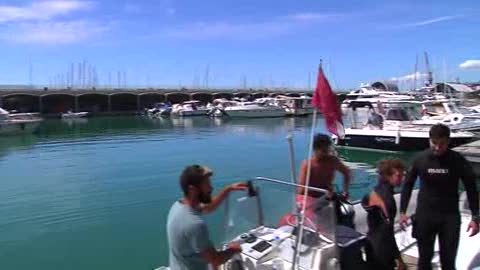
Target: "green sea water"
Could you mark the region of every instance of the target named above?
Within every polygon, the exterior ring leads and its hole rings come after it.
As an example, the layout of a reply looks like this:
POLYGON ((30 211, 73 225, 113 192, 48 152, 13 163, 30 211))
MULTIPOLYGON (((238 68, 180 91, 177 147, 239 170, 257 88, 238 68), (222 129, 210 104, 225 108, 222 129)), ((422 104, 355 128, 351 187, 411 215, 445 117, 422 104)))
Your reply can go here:
MULTIPOLYGON (((94 118, 77 121, 48 120, 43 123, 36 134, 0 138, 0 269, 14 270, 89 269, 129 270, 136 269, 149 269, 168 264, 168 259, 165 229, 166 216, 170 206, 181 195, 177 177, 184 166, 194 163, 206 164, 215 171, 213 182, 216 189, 230 182, 261 176, 290 180, 290 166, 286 136, 292 131, 295 150, 296 164, 306 157, 312 118, 289 118, 232 120, 200 118, 168 119, 149 119, 131 116, 94 118)), ((412 154, 395 154, 340 149, 339 153, 355 173, 350 193, 354 199, 360 198, 376 181, 374 163, 385 156, 393 156, 408 160, 412 154)), ((221 224, 222 211, 208 217, 213 239, 221 237, 215 233, 221 224)), ((320 117, 316 130, 324 133, 323 121, 320 117)))

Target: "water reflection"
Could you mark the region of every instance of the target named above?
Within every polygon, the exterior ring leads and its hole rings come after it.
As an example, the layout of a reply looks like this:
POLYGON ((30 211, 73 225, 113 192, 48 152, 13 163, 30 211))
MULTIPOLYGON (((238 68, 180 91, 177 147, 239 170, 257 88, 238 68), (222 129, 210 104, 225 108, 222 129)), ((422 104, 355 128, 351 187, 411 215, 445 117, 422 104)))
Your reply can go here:
POLYGON ((24 150, 32 148, 38 140, 37 136, 36 136, 32 134, 22 134, 24 135, 10 136, 6 136, 1 138, 0 141, 0 158, 3 156, 8 154, 8 153, 20 150, 24 150))
MULTIPOLYGON (((136 117, 102 117, 86 119, 69 119, 69 121, 49 120, 43 122, 39 129, 37 136, 42 137, 56 137, 67 136, 73 134, 88 136, 93 135, 106 135, 128 133, 134 132, 139 133, 147 133, 158 130, 166 130, 183 129, 187 130, 194 129, 211 129, 215 128, 219 131, 238 132, 258 132, 268 134, 278 134, 278 132, 297 131, 310 127, 312 118, 274 118, 252 119, 235 119, 196 117, 158 118, 152 119, 138 116, 136 117)), ((320 120, 318 125, 321 126, 320 120)))
MULTIPOLYGON (((376 165, 379 160, 387 158, 397 158, 403 161, 407 164, 409 163, 414 154, 410 152, 386 152, 363 150, 344 148, 340 148, 336 150, 346 164, 353 172, 354 178, 351 184, 350 190, 359 191, 363 192, 370 189, 376 184, 378 177, 376 169, 376 165)), ((354 194, 353 197, 360 198, 363 194, 354 194)))

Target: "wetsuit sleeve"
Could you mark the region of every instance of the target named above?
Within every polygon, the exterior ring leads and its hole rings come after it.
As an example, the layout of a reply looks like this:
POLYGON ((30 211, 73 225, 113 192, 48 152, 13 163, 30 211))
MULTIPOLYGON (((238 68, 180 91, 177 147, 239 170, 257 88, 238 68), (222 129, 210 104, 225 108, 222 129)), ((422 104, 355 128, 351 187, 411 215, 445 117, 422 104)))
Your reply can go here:
POLYGON ((418 158, 416 158, 413 162, 407 173, 407 175, 404 182, 401 194, 400 207, 400 212, 402 213, 406 213, 407 209, 415 182, 418 176, 418 158))
POLYGON ((470 209, 473 217, 479 216, 479 195, 475 181, 475 174, 471 165, 463 156, 460 156, 460 163, 461 167, 459 168, 461 173, 461 177, 464 187, 466 191, 470 209))

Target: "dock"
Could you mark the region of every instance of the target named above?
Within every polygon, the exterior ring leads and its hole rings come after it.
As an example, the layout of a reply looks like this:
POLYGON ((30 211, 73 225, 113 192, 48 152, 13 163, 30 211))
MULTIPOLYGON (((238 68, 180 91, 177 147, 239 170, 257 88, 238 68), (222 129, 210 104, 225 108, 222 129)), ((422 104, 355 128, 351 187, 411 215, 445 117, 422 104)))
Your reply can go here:
POLYGON ((167 102, 174 104, 192 100, 197 100, 205 104, 219 98, 231 99, 236 98, 254 98, 273 97, 279 95, 284 95, 294 97, 299 97, 303 95, 313 96, 312 91, 302 91, 294 89, 290 90, 286 89, 187 89, 183 88, 177 89, 138 89, 134 88, 130 89, 99 89, 95 88, 89 89, 46 89, 0 89, 0 107, 8 111, 14 111, 22 113, 39 113, 45 115, 53 115, 58 116, 61 112, 72 111, 77 112, 86 111, 93 115, 118 114, 134 114, 141 111, 145 108, 151 108, 155 103, 162 102, 167 102))

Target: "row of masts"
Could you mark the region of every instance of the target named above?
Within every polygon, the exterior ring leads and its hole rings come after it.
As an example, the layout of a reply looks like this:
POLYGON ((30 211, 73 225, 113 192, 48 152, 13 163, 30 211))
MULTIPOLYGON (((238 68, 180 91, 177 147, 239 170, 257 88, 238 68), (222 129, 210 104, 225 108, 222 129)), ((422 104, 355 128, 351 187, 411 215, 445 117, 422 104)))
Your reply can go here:
MULTIPOLYGON (((57 72, 53 75, 49 76, 48 81, 48 87, 54 89, 63 89, 70 88, 74 89, 103 88, 127 88, 136 85, 143 85, 136 83, 129 83, 127 80, 127 72, 119 70, 115 71, 108 71, 105 79, 100 77, 99 72, 96 65, 90 63, 86 60, 76 63, 71 63, 65 68, 63 72, 57 72)), ((247 75, 244 74, 240 76, 239 88, 247 89, 250 87, 265 87, 270 88, 281 87, 285 88, 289 85, 289 81, 275 82, 270 74, 269 80, 265 81, 260 78, 256 84, 248 79, 247 75)), ((177 85, 181 88, 187 86, 207 89, 211 86, 212 76, 209 64, 208 63, 202 76, 196 72, 190 85, 185 83, 180 80, 177 85)), ((28 85, 33 88, 36 84, 34 81, 34 66, 30 60, 28 70, 28 85)), ((308 72, 308 90, 312 90, 312 72, 308 72)), ((150 76, 147 75, 143 86, 152 86, 150 76)))
MULTIPOLYGON (((433 86, 433 73, 431 70, 429 61, 428 54, 427 52, 424 52, 425 65, 426 71, 426 80, 425 85, 426 87, 430 87, 433 86)), ((413 90, 415 90, 417 89, 417 85, 418 65, 418 55, 416 55, 416 58, 414 71, 413 90)))
MULTIPOLYGON (((66 88, 73 88, 82 89, 99 87, 114 88, 126 88, 133 85, 127 82, 127 72, 119 70, 115 71, 108 71, 107 80, 101 80, 97 66, 84 60, 77 63, 70 63, 64 72, 60 72, 50 76, 48 86, 53 89, 66 88)), ((413 82, 413 90, 417 90, 417 80, 423 77, 427 77, 422 86, 429 87, 433 86, 433 73, 430 67, 429 58, 427 52, 424 52, 425 65, 426 73, 422 74, 418 73, 419 59, 418 54, 416 57, 413 82)), ((211 77, 210 65, 208 63, 205 69, 203 78, 196 73, 190 86, 194 87, 207 89, 210 87, 211 77)), ((254 86, 248 80, 246 75, 241 75, 239 88, 247 89, 254 86)), ((33 66, 30 61, 28 77, 30 86, 34 87, 33 76, 33 66)), ((307 90, 312 90, 312 72, 308 72, 307 90)), ((268 87, 274 88, 276 84, 270 76, 268 87)), ((146 76, 145 86, 150 86, 151 84, 149 76, 146 76)), ((257 87, 264 87, 263 80, 259 80, 257 87)), ((187 86, 179 80, 178 86, 181 87, 187 86)), ((285 87, 289 84, 284 82, 277 86, 285 87)))

